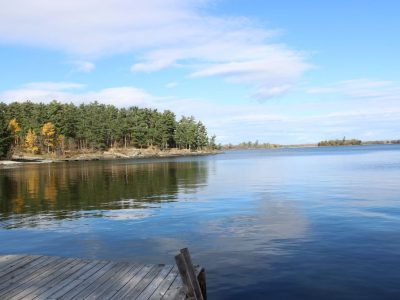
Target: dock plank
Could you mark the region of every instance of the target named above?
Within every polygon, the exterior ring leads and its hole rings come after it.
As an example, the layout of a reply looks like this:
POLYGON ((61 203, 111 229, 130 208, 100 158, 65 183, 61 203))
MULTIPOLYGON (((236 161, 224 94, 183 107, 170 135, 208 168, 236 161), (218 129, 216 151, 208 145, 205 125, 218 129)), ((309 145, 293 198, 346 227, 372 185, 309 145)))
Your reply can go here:
POLYGON ((129 280, 125 286, 121 289, 112 297, 109 299, 121 299, 133 289, 134 289, 137 284, 147 275, 152 268, 154 268, 154 265, 145 265, 136 275, 129 280))
POLYGON ((45 261, 43 261, 36 265, 31 268, 27 273, 20 276, 13 277, 13 273, 10 274, 12 278, 9 278, 9 280, 2 281, 0 291, 0 298, 4 296, 4 294, 11 291, 16 289, 20 289, 20 286, 26 283, 31 277, 32 276, 37 276, 37 274, 43 270, 46 266, 51 264, 55 262, 59 258, 50 257, 52 258, 45 258, 45 261))
POLYGON ((31 299, 34 295, 35 291, 41 288, 47 288, 49 283, 56 279, 62 273, 67 271, 71 268, 75 266, 77 262, 74 258, 69 260, 65 260, 65 263, 61 265, 57 268, 51 267, 44 273, 32 280, 25 286, 24 285, 24 290, 13 296, 13 299, 17 300, 24 299, 31 299))
POLYGON ((67 268, 63 270, 60 270, 52 275, 53 279, 47 281, 46 285, 41 285, 28 296, 23 299, 29 300, 30 299, 35 299, 41 295, 42 294, 60 285, 64 282, 66 281, 77 272, 78 272, 88 264, 88 261, 85 261, 77 260, 67 268))
POLYGON ((110 287, 107 291, 100 295, 99 294, 99 298, 106 299, 110 299, 121 290, 125 287, 130 280, 146 266, 142 264, 135 264, 130 270, 130 271, 120 277, 118 281, 110 287))
POLYGON ((49 264, 40 268, 35 269, 35 272, 30 275, 17 286, 13 286, 4 290, 6 291, 0 293, 0 298, 4 297, 7 298, 18 299, 17 296, 18 294, 22 293, 36 283, 42 282, 42 279, 54 272, 59 266, 61 267, 69 263, 71 260, 66 260, 59 258, 54 259, 54 264, 49 264))
POLYGON ((23 300, 88 299, 107 299, 168 300, 185 299, 186 294, 177 267, 170 265, 161 265, 143 264, 132 262, 118 262, 72 258, 51 257, 35 255, 0 255, 0 299, 23 300))
POLYGON ((87 279, 100 270, 108 264, 108 262, 103 262, 95 261, 95 266, 89 270, 87 272, 80 275, 76 278, 70 282, 68 282, 59 289, 54 293, 49 296, 48 299, 58 299, 60 298, 81 284, 87 279))
POLYGON ((14 285, 20 282, 25 278, 34 272, 35 272, 35 268, 51 263, 52 260, 47 257, 40 257, 39 259, 35 260, 12 272, 0 278, 0 291, 11 285, 14 285))
POLYGON ((45 292, 40 294, 35 300, 42 300, 49 299, 51 295, 52 295, 63 289, 65 287, 70 284, 75 280, 76 280, 95 267, 98 263, 97 261, 93 261, 89 263, 83 263, 83 267, 76 271, 70 276, 62 279, 58 284, 53 284, 55 285, 51 288, 47 289, 45 292))
POLYGON ((163 266, 159 273, 157 275, 139 295, 136 299, 139 300, 148 300, 149 298, 155 291, 164 280, 171 271, 173 267, 174 266, 170 266, 166 265, 168 266, 163 266))
POLYGON ((91 294, 96 291, 96 289, 100 288, 104 285, 105 285, 107 281, 111 280, 117 276, 119 272, 121 272, 125 265, 124 263, 117 263, 113 265, 113 266, 109 271, 105 273, 101 276, 97 278, 97 280, 92 283, 92 284, 88 286, 83 290, 79 293, 74 296, 78 299, 85 299, 91 294))
POLYGON ((4 266, 5 267, 1 269, 0 274, 0 278, 10 273, 10 272, 14 272, 17 269, 34 260, 38 258, 39 257, 33 256, 25 256, 20 260, 14 261, 4 266))
MULTIPOLYGON (((131 264, 127 265, 125 262, 124 265, 119 272, 109 279, 103 284, 99 287, 95 289, 92 293, 87 296, 86 299, 96 299, 100 298, 104 294, 108 293, 110 298, 113 294, 114 294, 118 292, 119 289, 123 287, 126 280, 124 282, 124 278, 127 276, 136 274, 136 272, 134 273, 133 269, 138 268, 137 273, 139 270, 140 265, 138 264, 131 264)), ((104 298, 106 298, 105 295, 104 298)))
POLYGON ((158 275, 161 271, 163 269, 164 265, 157 265, 152 268, 150 272, 149 272, 140 280, 138 284, 125 295, 124 298, 129 299, 136 299, 138 295, 140 295, 146 288, 158 275))
POLYGON ((161 299, 164 300, 186 299, 186 286, 185 288, 183 284, 180 276, 176 276, 175 279, 169 288, 161 299))
POLYGON ((115 263, 109 262, 108 261, 107 265, 102 268, 97 272, 95 273, 73 289, 68 292, 59 298, 64 300, 71 299, 75 299, 78 294, 82 291, 89 287, 92 284, 100 277, 107 272, 113 267, 115 263))
POLYGON ((15 255, 6 255, 4 256, 0 256, 0 268, 4 268, 3 267, 11 262, 17 261, 17 260, 21 259, 21 256, 15 255))
POLYGON ((179 276, 179 272, 176 266, 174 266, 171 271, 163 281, 153 293, 149 298, 149 300, 157 300, 162 298, 175 280, 176 277, 179 276))

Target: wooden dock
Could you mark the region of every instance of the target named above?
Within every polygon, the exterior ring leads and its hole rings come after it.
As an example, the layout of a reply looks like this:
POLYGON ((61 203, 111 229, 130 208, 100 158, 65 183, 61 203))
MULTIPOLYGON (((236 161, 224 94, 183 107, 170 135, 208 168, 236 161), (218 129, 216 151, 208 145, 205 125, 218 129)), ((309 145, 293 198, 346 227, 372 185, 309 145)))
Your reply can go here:
MULTIPOLYGON (((188 288, 180 275, 181 267, 160 264, 156 265, 127 262, 119 262, 43 256, 35 255, 6 255, 0 257, 0 299, 112 299, 139 299, 164 300, 192 298, 188 293, 188 288)), ((193 269, 197 276, 204 276, 204 271, 198 267, 193 269)), ((200 299, 195 297, 192 299, 200 299)))

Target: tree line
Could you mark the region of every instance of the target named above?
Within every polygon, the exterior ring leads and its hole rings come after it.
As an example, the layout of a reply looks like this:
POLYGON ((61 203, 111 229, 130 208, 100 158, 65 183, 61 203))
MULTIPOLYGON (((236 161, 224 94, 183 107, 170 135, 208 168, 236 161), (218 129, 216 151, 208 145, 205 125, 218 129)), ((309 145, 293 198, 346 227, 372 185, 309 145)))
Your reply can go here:
POLYGON ((232 144, 230 143, 222 146, 222 149, 228 149, 226 150, 237 149, 270 149, 282 147, 279 145, 266 142, 260 142, 257 140, 253 142, 252 141, 244 142, 242 142, 238 144, 232 144))
POLYGON ((16 102, 10 104, 0 103, 0 156, 4 156, 12 144, 17 148, 25 149, 33 153, 59 153, 68 150, 72 151, 103 150, 113 147, 133 147, 140 148, 157 147, 162 150, 173 148, 196 150, 215 147, 215 136, 208 138, 207 129, 201 121, 196 121, 194 117, 182 116, 178 122, 174 113, 168 110, 161 112, 156 109, 140 108, 135 106, 127 108, 118 108, 112 105, 106 105, 95 102, 77 106, 71 103, 65 104, 55 101, 48 104, 27 102, 20 103, 16 102))
POLYGON ((318 146, 337 146, 354 145, 361 145, 362 143, 362 141, 357 139, 352 139, 348 140, 347 141, 345 137, 341 140, 337 139, 335 140, 330 140, 320 141, 318 144, 318 146))

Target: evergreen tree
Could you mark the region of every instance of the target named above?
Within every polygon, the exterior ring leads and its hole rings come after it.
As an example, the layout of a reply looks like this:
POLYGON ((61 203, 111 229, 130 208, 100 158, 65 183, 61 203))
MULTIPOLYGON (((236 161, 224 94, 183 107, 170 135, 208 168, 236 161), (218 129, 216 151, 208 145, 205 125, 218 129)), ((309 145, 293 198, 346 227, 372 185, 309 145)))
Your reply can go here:
MULTIPOLYGON (((168 110, 161 112, 154 109, 131 107, 127 109, 119 109, 112 105, 104 105, 96 102, 77 106, 73 104, 64 104, 54 101, 46 105, 41 103, 37 104, 28 101, 23 103, 0 104, 3 118, 9 126, 15 139, 15 144, 29 136, 30 140, 35 136, 35 147, 46 146, 48 152, 57 150, 62 152, 66 150, 85 150, 89 149, 98 150, 121 146, 127 147, 132 146, 139 148, 154 146, 164 150, 173 147, 192 150, 205 148, 208 143, 206 127, 200 122, 196 122, 194 117, 187 117, 183 116, 179 122, 176 121, 175 114, 168 110), (62 148, 58 138, 62 134, 62 148), (40 136, 35 135, 41 132, 40 136)), ((28 148, 34 152, 38 150, 32 150, 33 144, 28 148)))
POLYGON ((3 158, 7 157, 11 148, 13 137, 11 132, 8 126, 8 124, 5 118, 5 114, 2 107, 1 109, 0 107, 0 159, 3 158))
POLYGON ((176 128, 176 123, 175 114, 172 112, 166 109, 160 117, 160 122, 159 127, 161 146, 162 149, 168 149, 169 147, 173 147, 175 142, 174 139, 175 132, 176 128))
POLYGON ((196 131, 195 140, 196 138, 195 144, 196 142, 196 148, 201 149, 205 148, 208 144, 208 139, 206 127, 199 121, 197 124, 196 131))

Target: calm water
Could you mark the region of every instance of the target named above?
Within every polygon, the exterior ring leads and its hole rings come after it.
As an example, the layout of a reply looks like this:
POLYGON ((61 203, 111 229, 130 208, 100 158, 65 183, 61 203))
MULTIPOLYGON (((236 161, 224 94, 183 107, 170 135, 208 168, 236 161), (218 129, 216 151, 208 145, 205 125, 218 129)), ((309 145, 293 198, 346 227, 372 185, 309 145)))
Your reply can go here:
POLYGON ((90 162, 35 165, 0 170, 0 254, 23 253, 137 261, 153 263, 173 263, 173 257, 181 247, 188 246, 195 262, 206 266, 208 290, 211 299, 400 299, 400 146, 379 146, 280 150, 234 151, 216 156, 159 160, 90 162))

